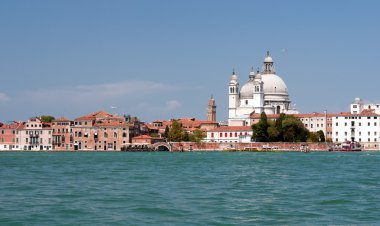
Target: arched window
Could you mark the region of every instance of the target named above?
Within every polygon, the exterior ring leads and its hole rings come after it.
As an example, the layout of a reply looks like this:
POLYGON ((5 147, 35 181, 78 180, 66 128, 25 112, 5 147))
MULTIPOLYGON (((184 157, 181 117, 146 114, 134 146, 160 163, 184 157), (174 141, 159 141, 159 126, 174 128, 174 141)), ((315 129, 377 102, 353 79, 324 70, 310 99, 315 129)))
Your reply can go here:
POLYGON ((280 114, 280 106, 277 106, 276 113, 276 114, 280 114))

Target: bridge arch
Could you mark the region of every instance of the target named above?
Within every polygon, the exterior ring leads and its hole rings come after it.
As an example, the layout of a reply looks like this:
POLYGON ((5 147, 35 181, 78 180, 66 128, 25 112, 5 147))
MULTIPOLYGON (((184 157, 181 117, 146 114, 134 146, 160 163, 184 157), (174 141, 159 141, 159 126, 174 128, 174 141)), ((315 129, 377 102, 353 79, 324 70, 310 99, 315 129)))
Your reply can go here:
POLYGON ((160 143, 155 143, 153 146, 155 151, 167 151, 171 152, 172 150, 172 148, 170 144, 165 142, 158 142, 160 143))

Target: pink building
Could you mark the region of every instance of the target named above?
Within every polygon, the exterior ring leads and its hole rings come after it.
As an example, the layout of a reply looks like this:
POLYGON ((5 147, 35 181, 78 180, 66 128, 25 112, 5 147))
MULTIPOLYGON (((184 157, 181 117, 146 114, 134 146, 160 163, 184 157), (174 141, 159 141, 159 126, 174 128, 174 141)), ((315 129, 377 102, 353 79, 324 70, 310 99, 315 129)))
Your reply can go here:
POLYGON ((22 150, 51 150, 53 149, 52 142, 52 129, 50 124, 48 123, 44 123, 38 118, 31 118, 25 123, 24 128, 19 131, 20 133, 20 145, 22 150))
POLYGON ((73 122, 68 119, 64 117, 62 117, 52 121, 53 141, 53 149, 56 150, 72 150, 74 149, 73 145, 73 141, 72 128, 73 122))
POLYGON ((15 123, 9 124, 1 124, 0 122, 0 150, 19 150, 21 149, 20 144, 20 134, 19 130, 20 130, 24 127, 24 123, 13 122, 15 123))
POLYGON ((125 119, 125 118, 102 111, 98 111, 78 118, 74 120, 74 125, 72 126, 73 140, 73 144, 74 150, 121 150, 121 148, 129 143, 129 128, 128 124, 125 119))

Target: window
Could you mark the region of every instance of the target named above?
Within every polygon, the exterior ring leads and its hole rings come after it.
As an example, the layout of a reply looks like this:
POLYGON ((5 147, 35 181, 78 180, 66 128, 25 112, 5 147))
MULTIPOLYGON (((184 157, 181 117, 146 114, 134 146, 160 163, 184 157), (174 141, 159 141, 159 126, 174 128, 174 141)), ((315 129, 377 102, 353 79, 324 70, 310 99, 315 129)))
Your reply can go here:
POLYGON ((368 138, 368 142, 370 142, 370 138, 368 138))
POLYGON ((220 133, 220 137, 223 137, 223 133, 220 133))
POLYGON ((336 136, 338 136, 338 132, 336 132, 336 136))
POLYGON ((108 138, 108 136, 107 132, 104 132, 104 138, 108 138))
POLYGON ((368 126, 370 126, 370 122, 368 122, 368 126))
POLYGON ((245 104, 248 105, 248 100, 247 101, 246 99, 245 104))
POLYGON ((214 133, 211 133, 211 137, 214 138, 214 133))
POLYGON ((230 131, 230 137, 232 137, 232 133, 230 131))
POLYGON ((359 142, 361 142, 361 138, 359 138, 359 142))
POLYGON ((336 123, 336 126, 338 126, 338 123, 336 123))
POLYGON ((347 132, 345 132, 345 136, 347 136, 347 132))
POLYGON ((368 136, 370 136, 370 132, 368 132, 368 136))
POLYGON ((346 121, 344 125, 347 126, 347 122, 346 121))
POLYGON ((359 122, 359 126, 361 126, 361 122, 359 122))
POLYGON ((235 137, 237 137, 237 133, 235 131, 235 137))

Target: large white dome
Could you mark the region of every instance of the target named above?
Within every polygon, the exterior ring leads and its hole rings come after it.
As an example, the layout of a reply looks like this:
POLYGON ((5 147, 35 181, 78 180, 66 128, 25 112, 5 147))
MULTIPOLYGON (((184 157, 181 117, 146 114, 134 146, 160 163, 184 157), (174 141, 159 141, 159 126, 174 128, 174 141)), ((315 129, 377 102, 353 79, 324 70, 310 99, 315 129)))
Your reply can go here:
POLYGON ((265 94, 284 94, 288 95, 288 90, 286 85, 284 81, 278 76, 274 74, 263 74, 262 76, 263 86, 263 90, 265 94))

